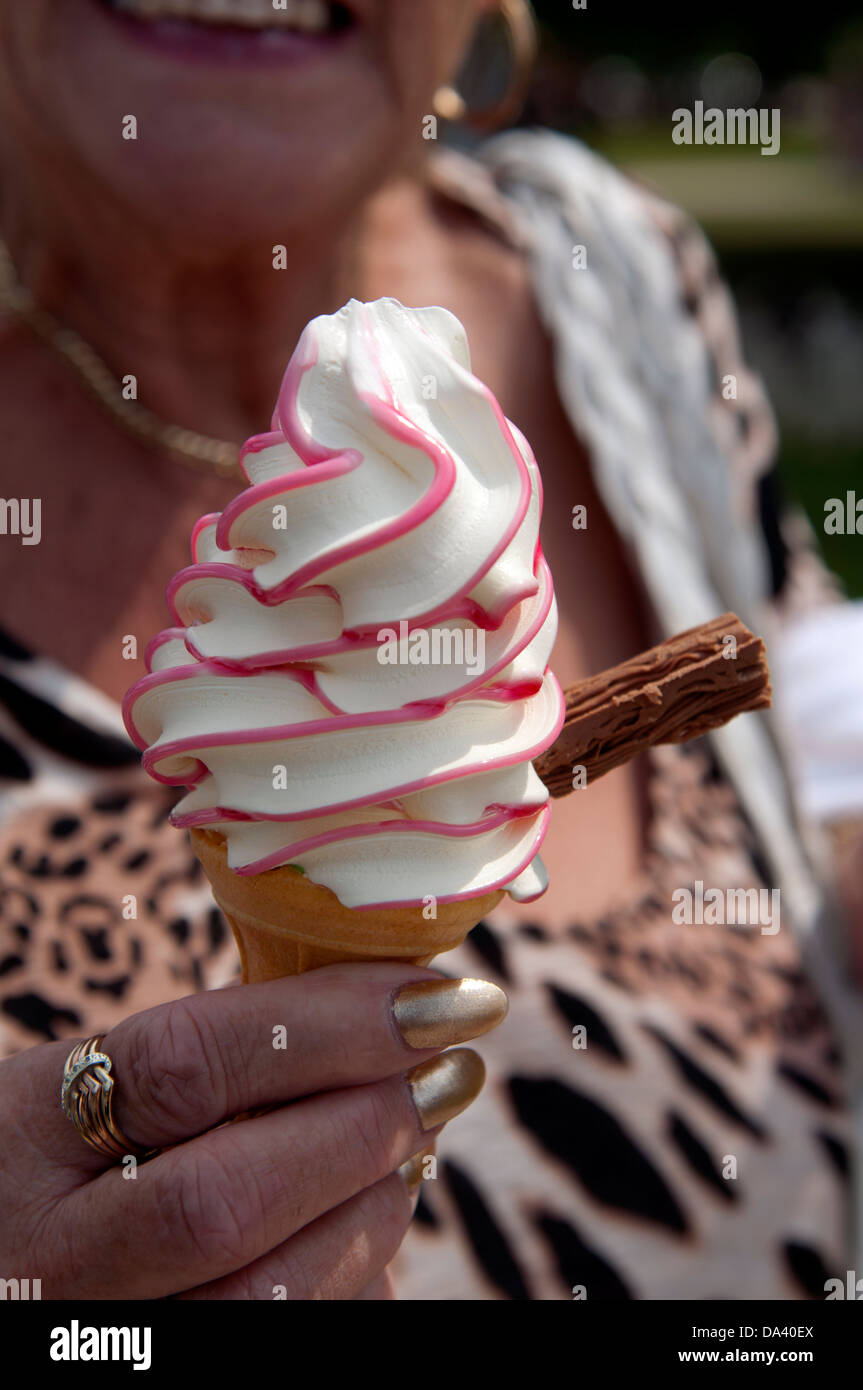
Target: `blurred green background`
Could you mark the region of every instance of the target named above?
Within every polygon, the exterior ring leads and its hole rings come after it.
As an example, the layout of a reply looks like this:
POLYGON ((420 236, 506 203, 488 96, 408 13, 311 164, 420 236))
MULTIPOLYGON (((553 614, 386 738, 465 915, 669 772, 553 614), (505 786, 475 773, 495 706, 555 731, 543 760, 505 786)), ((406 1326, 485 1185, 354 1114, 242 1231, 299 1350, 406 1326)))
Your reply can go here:
POLYGON ((575 10, 569 0, 534 0, 543 41, 531 95, 521 123, 545 125, 575 135, 692 212, 710 236, 738 304, 747 360, 762 373, 779 419, 782 439, 780 465, 786 491, 806 507, 827 562, 840 574, 850 595, 863 596, 863 535, 826 536, 823 529, 825 500, 853 489, 863 498, 863 87, 863 23, 860 6, 836 0, 799 9, 734 2, 712 7, 688 4, 620 5, 589 0, 585 10, 575 10), (677 146, 671 141, 671 113, 700 99, 708 106, 778 108, 781 113, 781 151, 764 157, 757 146, 677 146))

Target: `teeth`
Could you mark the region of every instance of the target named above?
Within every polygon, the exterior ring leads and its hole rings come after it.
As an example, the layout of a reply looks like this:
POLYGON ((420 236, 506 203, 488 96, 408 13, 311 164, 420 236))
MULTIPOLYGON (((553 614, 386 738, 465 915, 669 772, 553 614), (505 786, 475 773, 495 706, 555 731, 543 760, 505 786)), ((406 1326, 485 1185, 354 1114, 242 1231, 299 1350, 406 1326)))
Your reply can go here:
POLYGON ((189 20, 217 25, 221 24, 254 28, 288 28, 308 33, 325 33, 332 27, 332 8, 325 0, 109 0, 113 8, 146 19, 168 18, 189 20))

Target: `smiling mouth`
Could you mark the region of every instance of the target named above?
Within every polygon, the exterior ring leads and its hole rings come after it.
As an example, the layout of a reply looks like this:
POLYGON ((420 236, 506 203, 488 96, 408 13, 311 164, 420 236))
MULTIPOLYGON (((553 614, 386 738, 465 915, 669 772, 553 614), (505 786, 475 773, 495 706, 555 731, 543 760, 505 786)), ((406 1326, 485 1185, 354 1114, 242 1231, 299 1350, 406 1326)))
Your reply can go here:
POLYGON ((298 37, 316 39, 339 34, 354 26, 355 18, 350 9, 338 0, 266 0, 100 0, 102 7, 127 20, 158 29, 165 38, 207 34, 214 38, 254 40, 273 46, 298 37))

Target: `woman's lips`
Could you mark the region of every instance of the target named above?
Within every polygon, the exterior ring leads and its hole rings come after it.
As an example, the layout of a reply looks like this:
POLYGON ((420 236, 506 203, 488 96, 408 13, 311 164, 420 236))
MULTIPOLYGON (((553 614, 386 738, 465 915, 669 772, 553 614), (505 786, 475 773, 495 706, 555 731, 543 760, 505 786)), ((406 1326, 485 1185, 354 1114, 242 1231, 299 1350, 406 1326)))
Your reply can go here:
POLYGON ((99 6, 131 40, 169 56, 196 62, 251 63, 281 63, 305 60, 341 44, 356 27, 354 17, 344 4, 315 0, 286 0, 285 9, 275 10, 271 3, 262 6, 259 0, 98 0, 99 6))

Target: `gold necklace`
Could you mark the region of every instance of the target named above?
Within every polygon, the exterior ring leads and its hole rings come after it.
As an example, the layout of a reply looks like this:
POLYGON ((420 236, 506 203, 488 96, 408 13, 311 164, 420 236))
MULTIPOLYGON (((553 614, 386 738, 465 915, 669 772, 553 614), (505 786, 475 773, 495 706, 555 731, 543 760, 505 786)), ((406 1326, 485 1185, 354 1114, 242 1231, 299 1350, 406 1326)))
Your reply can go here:
POLYGON ((30 292, 20 282, 7 247, 0 240, 0 307, 9 310, 25 323, 72 367, 94 397, 120 427, 147 446, 165 451, 199 472, 214 472, 221 477, 241 477, 238 446, 164 421, 146 407, 123 396, 123 388, 108 366, 92 347, 74 330, 61 324, 53 315, 38 306, 30 292))

